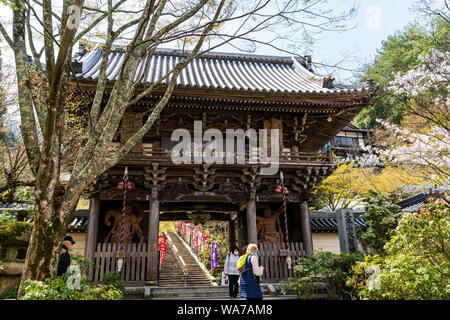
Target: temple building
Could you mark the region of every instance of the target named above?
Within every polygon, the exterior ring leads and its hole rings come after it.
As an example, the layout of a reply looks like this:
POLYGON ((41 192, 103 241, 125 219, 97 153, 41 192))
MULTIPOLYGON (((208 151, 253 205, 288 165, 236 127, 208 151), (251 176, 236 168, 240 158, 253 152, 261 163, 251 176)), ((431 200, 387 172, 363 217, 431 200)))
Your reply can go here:
MULTIPOLYGON (((320 152, 321 148, 345 128, 359 111, 367 106, 376 89, 370 82, 352 86, 335 85, 330 79, 317 76, 312 72, 310 57, 286 57, 223 53, 209 53, 191 61, 178 77, 176 86, 167 106, 163 110, 155 124, 123 159, 99 178, 90 200, 85 248, 85 256, 99 264, 99 271, 90 270, 91 280, 100 281, 108 265, 116 263, 114 257, 105 254, 118 244, 124 192, 118 189, 126 167, 132 187, 127 193, 127 222, 131 227, 125 236, 126 250, 131 253, 126 261, 126 284, 141 285, 158 283, 158 229, 160 221, 228 221, 230 233, 230 244, 237 243, 242 248, 249 243, 275 242, 285 249, 286 234, 303 256, 311 256, 314 250, 309 210, 310 191, 335 170, 334 158, 330 149, 320 152), (186 161, 180 164, 173 162, 173 148, 178 142, 171 139, 173 131, 183 128, 193 136, 199 125, 203 133, 215 128, 225 135, 226 129, 243 130, 279 129, 278 171, 262 174, 271 165, 260 161, 252 161, 254 154, 260 156, 258 147, 245 144, 244 161, 239 162, 235 152, 230 155, 237 161, 219 161, 212 163, 186 161), (287 192, 287 224, 282 213, 282 196, 279 191, 281 171, 287 192)), ((150 111, 164 94, 168 82, 164 81, 147 96, 128 109, 123 117, 113 145, 118 147, 138 130, 146 120, 150 111)), ((187 55, 184 51, 159 49, 148 59, 143 58, 137 70, 138 93, 160 78, 187 55)), ((80 68, 76 82, 87 95, 94 96, 102 55, 101 48, 81 51, 77 58, 80 68)), ((125 52, 117 47, 109 57, 107 76, 109 91, 121 68, 125 52)), ((229 153, 218 156, 229 160, 229 153)), ((280 262, 285 263, 282 253, 280 262)))

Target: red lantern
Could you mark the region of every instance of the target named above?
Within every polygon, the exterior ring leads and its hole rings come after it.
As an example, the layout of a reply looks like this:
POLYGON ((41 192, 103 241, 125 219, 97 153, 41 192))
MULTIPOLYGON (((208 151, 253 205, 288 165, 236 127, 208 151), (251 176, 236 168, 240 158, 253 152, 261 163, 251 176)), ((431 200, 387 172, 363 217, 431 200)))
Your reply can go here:
MULTIPOLYGON (((282 189, 281 186, 277 186, 275 190, 275 193, 280 194, 282 193, 282 189)), ((288 195, 289 193, 289 191, 287 187, 285 187, 284 190, 285 195, 288 195)))
MULTIPOLYGON (((135 183, 127 181, 127 190, 132 190, 134 188, 134 184, 135 183)), ((122 191, 124 189, 124 185, 123 181, 120 181, 117 186, 117 189, 122 191)))

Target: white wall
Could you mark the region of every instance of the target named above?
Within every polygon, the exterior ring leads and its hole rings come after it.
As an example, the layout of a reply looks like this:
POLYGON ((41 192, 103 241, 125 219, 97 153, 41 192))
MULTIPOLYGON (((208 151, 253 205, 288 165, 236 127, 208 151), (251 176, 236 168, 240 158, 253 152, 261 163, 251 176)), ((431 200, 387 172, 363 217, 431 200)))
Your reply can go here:
POLYGON ((327 251, 332 252, 336 254, 340 254, 341 252, 340 250, 339 237, 337 232, 330 232, 328 233, 312 233, 313 247, 314 251, 319 250, 327 251))

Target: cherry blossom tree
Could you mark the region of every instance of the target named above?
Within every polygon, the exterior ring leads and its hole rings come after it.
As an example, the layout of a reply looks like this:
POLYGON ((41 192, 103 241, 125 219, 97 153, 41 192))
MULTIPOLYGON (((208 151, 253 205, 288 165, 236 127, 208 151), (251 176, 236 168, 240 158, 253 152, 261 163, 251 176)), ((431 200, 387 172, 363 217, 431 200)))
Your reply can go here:
POLYGON ((366 153, 360 157, 344 159, 365 167, 383 166, 387 164, 408 165, 413 168, 422 169, 431 172, 428 183, 417 186, 404 186, 407 193, 416 192, 421 192, 439 194, 447 193, 450 189, 450 99, 448 95, 450 86, 450 53, 433 50, 431 53, 421 58, 422 64, 404 74, 398 73, 390 83, 391 94, 407 96, 406 111, 413 115, 422 119, 423 126, 419 130, 413 131, 380 119, 376 119, 383 127, 391 132, 394 137, 394 144, 389 145, 385 142, 377 146, 369 146, 365 148, 366 153))

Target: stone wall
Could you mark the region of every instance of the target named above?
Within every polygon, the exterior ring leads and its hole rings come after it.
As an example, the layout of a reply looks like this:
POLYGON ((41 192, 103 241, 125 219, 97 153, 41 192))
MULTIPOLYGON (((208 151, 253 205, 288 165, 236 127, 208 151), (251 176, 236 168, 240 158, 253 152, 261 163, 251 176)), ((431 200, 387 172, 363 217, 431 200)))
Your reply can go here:
POLYGON ((0 226, 0 259, 3 263, 1 271, 0 269, 0 297, 4 297, 9 291, 14 291, 16 286, 20 281, 24 265, 28 243, 31 235, 32 225, 24 222, 9 222, 11 223, 6 223, 0 226))

